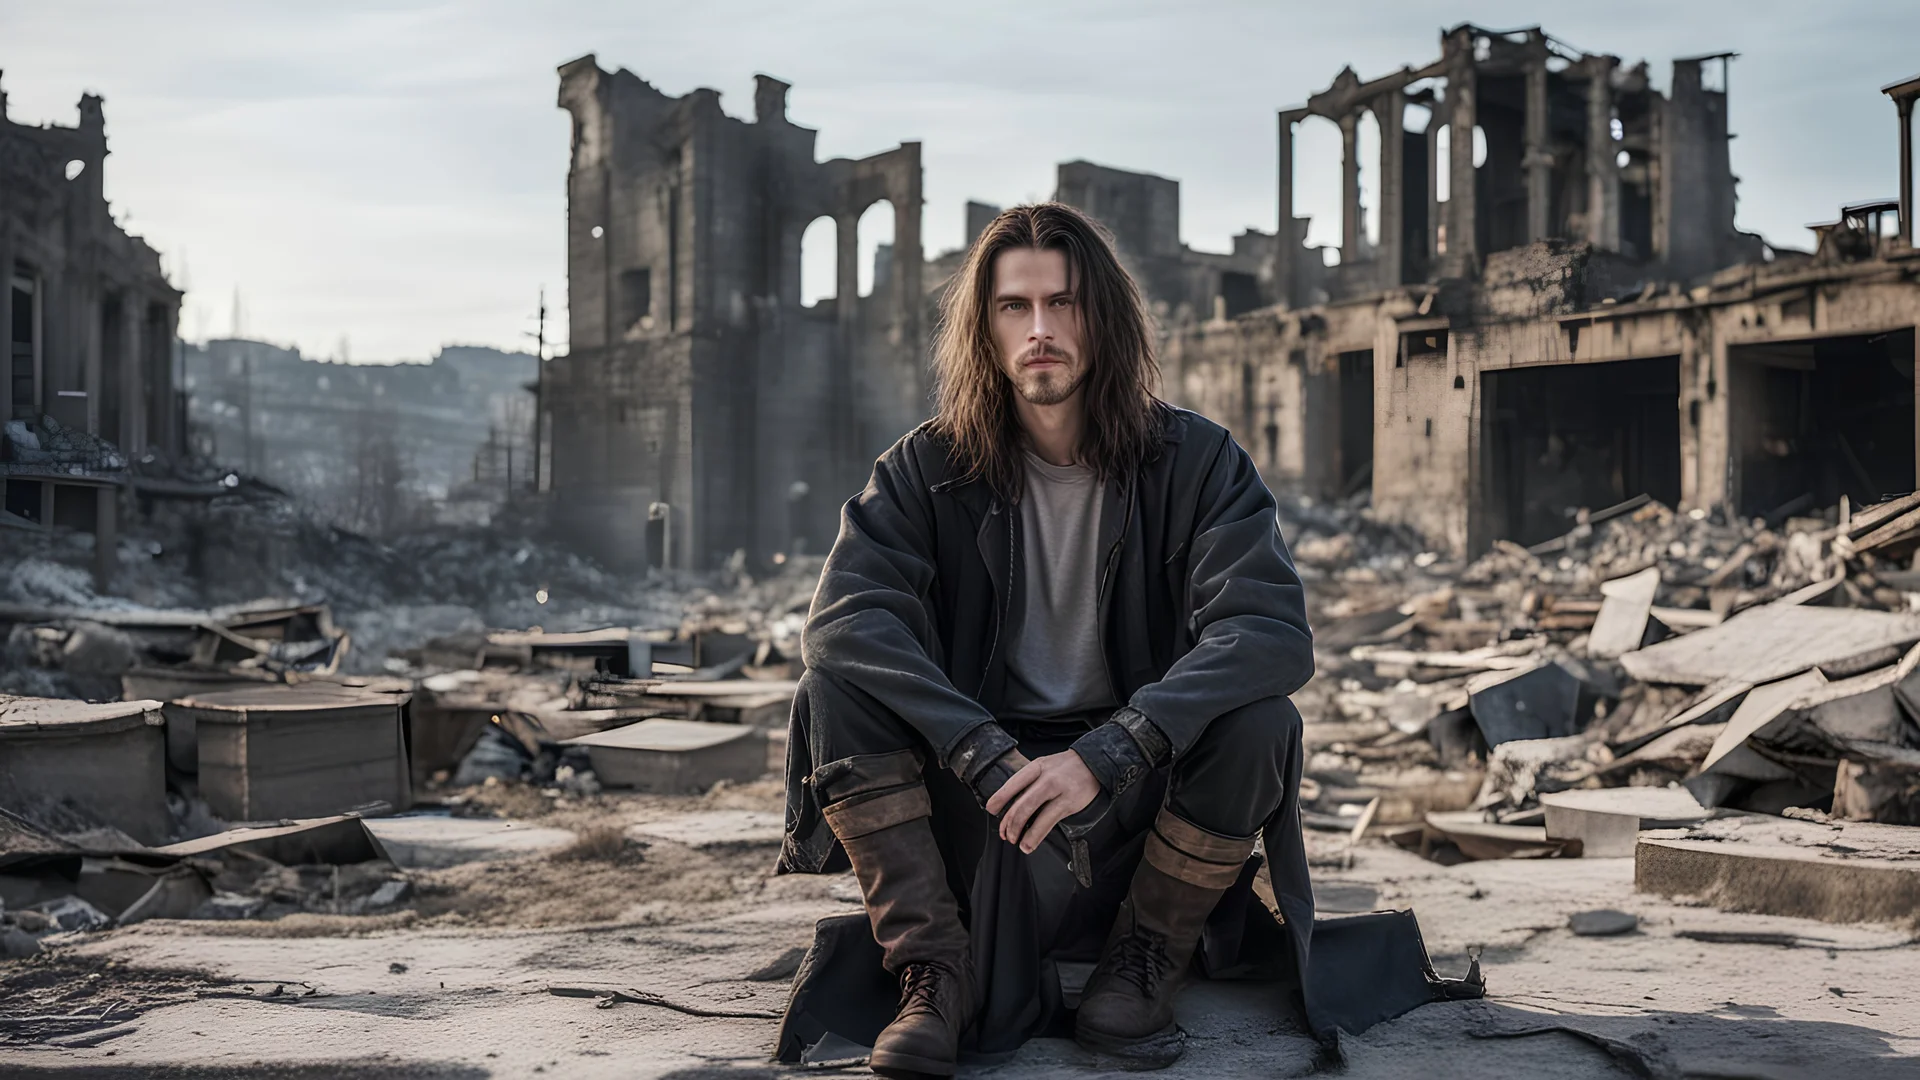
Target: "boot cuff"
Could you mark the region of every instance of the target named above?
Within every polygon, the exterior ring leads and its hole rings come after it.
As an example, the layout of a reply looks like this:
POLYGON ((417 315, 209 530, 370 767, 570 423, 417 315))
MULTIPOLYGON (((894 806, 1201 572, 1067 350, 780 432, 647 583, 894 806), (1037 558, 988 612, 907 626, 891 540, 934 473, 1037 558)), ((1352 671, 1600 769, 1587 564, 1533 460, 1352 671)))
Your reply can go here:
POLYGON ((1255 837, 1239 838, 1223 837, 1175 816, 1170 810, 1162 809, 1146 842, 1144 857, 1154 867, 1169 876, 1197 887, 1222 890, 1233 884, 1255 844, 1255 837))
POLYGON ((911 785, 887 791, 859 795, 825 806, 822 812, 834 834, 843 843, 912 821, 931 816, 930 796, 924 784, 916 782, 911 785))

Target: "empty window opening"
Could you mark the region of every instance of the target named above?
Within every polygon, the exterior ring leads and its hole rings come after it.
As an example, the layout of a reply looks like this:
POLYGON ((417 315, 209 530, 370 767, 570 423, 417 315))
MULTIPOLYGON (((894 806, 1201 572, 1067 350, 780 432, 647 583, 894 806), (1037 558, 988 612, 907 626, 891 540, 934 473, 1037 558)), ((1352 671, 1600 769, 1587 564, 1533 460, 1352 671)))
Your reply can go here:
POLYGON ((1730 348, 1732 437, 1737 473, 1736 505, 1743 516, 1780 519, 1800 511, 1834 505, 1844 493, 1856 506, 1915 489, 1914 330, 1893 333, 1730 348))
POLYGON ((1404 108, 1401 152, 1400 217, 1401 284, 1409 284, 1427 280, 1432 257, 1430 224, 1429 157, 1432 111, 1424 105, 1409 104, 1404 108))
POLYGON ((1374 380, 1373 369, 1374 351, 1369 349, 1343 352, 1338 355, 1339 400, 1339 495, 1344 498, 1369 487, 1373 468, 1374 380))
POLYGON ((72 159, 65 163, 64 173, 67 180, 71 181, 76 179, 84 173, 86 166, 86 161, 79 159, 72 159))
POLYGON ((1435 154, 1436 167, 1434 181, 1435 201, 1441 203, 1449 202, 1451 193, 1451 171, 1450 164, 1451 124, 1441 124, 1434 135, 1436 147, 1435 154))
POLYGON ((1409 332, 1402 335, 1403 346, 1402 353, 1406 359, 1441 359, 1447 354, 1448 331, 1444 329, 1427 330, 1409 332))
MULTIPOLYGON (((1337 248, 1342 240, 1342 192, 1343 142, 1338 124, 1324 117, 1307 116, 1295 126, 1293 162, 1294 166, 1294 216, 1308 220, 1304 244, 1309 247, 1337 248)), ((1334 260, 1325 265, 1338 265, 1334 260)))
POLYGON ((1382 153, 1380 124, 1374 112, 1369 109, 1362 112, 1356 126, 1356 152, 1359 174, 1359 197, 1357 209, 1360 216, 1361 229, 1357 230, 1364 249, 1377 248, 1380 242, 1382 195, 1381 168, 1382 153))
POLYGON ((6 512, 36 524, 42 523, 43 507, 43 482, 35 480, 9 479, 4 481, 6 512))
POLYGON ((1220 293, 1226 318, 1233 318, 1260 307, 1260 297, 1257 277, 1249 272, 1227 271, 1221 274, 1220 293))
POLYGON ((650 268, 636 268, 622 271, 619 278, 619 286, 622 324, 629 328, 652 329, 652 305, 651 274, 650 268))
POLYGON ((869 297, 878 289, 884 290, 890 278, 894 233, 894 206, 884 199, 867 208, 859 218, 857 228, 858 250, 858 296, 869 297))
POLYGON ((39 292, 36 279, 16 275, 10 282, 10 313, 9 340, 12 419, 37 420, 40 412, 40 368, 41 364, 39 292))
POLYGON ((811 222, 802 234, 801 247, 801 278, 800 301, 803 306, 812 307, 820 301, 834 298, 837 291, 837 230, 835 220, 823 215, 811 222))
POLYGON ((1475 171, 1476 241, 1480 251, 1490 253, 1518 247, 1528 242, 1528 195, 1525 138, 1527 102, 1526 80, 1523 75, 1481 75, 1478 81, 1480 94, 1476 102, 1473 157, 1475 171))
POLYGON ((1579 509, 1603 509, 1644 493, 1672 507, 1680 496, 1679 361, 1678 356, 1588 364, 1567 364, 1482 373, 1481 378, 1483 445, 1487 454, 1485 506, 1493 536, 1529 545, 1562 535, 1572 527, 1579 509))

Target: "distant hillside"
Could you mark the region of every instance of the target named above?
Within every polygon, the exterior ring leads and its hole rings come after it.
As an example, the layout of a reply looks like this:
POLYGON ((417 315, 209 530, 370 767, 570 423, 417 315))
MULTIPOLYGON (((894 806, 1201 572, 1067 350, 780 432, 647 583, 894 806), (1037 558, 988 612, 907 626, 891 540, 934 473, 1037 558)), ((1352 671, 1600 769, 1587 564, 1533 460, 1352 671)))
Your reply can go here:
POLYGON ((430 363, 344 364, 305 359, 297 350, 245 339, 217 339, 184 347, 190 433, 197 448, 225 464, 256 474, 315 502, 343 524, 377 534, 442 515, 447 500, 481 496, 496 502, 504 496, 508 469, 522 489, 529 478, 533 395, 526 387, 538 377, 535 356, 467 345, 446 346, 430 363), (476 468, 476 453, 493 443, 476 468))

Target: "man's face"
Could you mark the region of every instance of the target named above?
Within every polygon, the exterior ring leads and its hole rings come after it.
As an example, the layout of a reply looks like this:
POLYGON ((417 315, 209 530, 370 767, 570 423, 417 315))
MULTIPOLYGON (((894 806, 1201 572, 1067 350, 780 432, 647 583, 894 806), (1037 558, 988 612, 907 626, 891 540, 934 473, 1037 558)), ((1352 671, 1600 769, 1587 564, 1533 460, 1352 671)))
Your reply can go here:
POLYGON ((1036 406, 1060 405, 1077 393, 1087 373, 1087 362, 1081 348, 1082 331, 1078 299, 1071 289, 1066 258, 1061 251, 1015 247, 997 254, 993 265, 991 326, 1001 366, 1022 399, 1036 406))

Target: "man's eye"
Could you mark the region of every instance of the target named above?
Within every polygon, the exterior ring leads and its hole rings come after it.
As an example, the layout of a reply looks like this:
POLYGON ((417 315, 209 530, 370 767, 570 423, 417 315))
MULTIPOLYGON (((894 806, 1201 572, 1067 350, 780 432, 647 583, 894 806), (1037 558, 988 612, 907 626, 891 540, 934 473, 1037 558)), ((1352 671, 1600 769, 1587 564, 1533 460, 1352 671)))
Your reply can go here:
POLYGON ((1020 310, 1024 307, 1024 304, 1017 302, 1008 302, 1002 306, 1002 311, 1012 312, 1020 310))
POLYGON ((1069 307, 1073 304, 1071 298, 1055 298, 1052 302, 1052 306, 1059 308, 1069 307))

